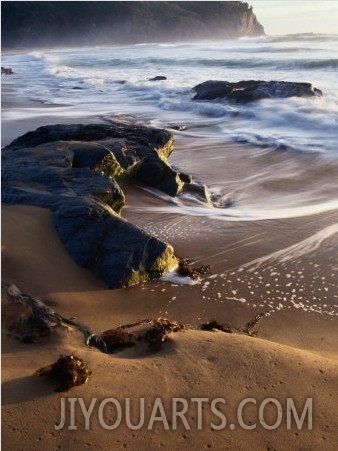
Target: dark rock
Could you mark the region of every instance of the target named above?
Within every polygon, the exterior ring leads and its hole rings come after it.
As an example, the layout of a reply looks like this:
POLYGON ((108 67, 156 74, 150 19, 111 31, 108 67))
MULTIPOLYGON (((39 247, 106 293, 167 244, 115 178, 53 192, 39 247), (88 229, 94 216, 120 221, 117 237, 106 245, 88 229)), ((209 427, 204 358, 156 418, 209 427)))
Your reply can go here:
POLYGON ((14 73, 15 72, 11 69, 13 68, 9 68, 1 67, 1 75, 13 75, 14 73))
POLYGON ((153 156, 144 159, 140 164, 135 177, 143 183, 157 188, 163 191, 171 196, 176 196, 182 191, 184 184, 181 179, 178 173, 165 163, 161 160, 158 159, 153 156))
POLYGON ((2 324, 15 333, 18 338, 27 343, 35 342, 45 338, 55 331, 61 332, 76 330, 83 334, 86 344, 96 345, 98 348, 101 342, 98 336, 96 341, 91 331, 82 325, 64 317, 54 311, 42 301, 20 291, 18 286, 2 281, 1 288, 2 324))
POLYGON ((209 81, 204 82, 197 85, 192 88, 196 93, 192 100, 211 100, 228 97, 232 91, 231 83, 224 81, 209 80, 209 81))
MULTIPOLYGON (((42 127, 17 139, 3 150, 2 169, 2 201, 13 204, 26 204, 45 207, 52 210, 54 224, 63 243, 74 260, 80 265, 90 269, 110 287, 118 287, 130 285, 161 275, 176 266, 177 262, 171 246, 152 237, 118 216, 124 206, 124 196, 116 180, 125 180, 129 177, 148 183, 160 186, 175 178, 178 174, 165 163, 173 148, 173 139, 171 134, 163 130, 116 123, 112 125, 59 125, 42 127), (147 176, 143 175, 141 168, 145 170, 147 176)), ((174 195, 174 188, 170 188, 174 195)))
POLYGON ((124 195, 118 183, 126 183, 134 180, 145 185, 154 187, 172 196, 188 192, 204 202, 210 203, 210 195, 206 187, 194 182, 190 176, 174 169, 167 164, 167 160, 173 149, 174 139, 171 133, 163 130, 115 122, 109 125, 101 124, 78 125, 57 125, 41 127, 16 139, 2 151, 2 201, 12 204, 26 204, 49 208, 53 213, 53 221, 61 240, 76 263, 91 270, 111 288, 127 286, 159 276, 178 265, 171 246, 156 239, 124 220, 119 215, 124 205, 124 195))
POLYGON ((217 194, 213 193, 211 195, 211 201, 213 206, 217 208, 227 208, 231 207, 234 203, 233 192, 223 191, 217 194))
POLYGON ((165 76, 156 76, 148 80, 151 81, 160 81, 167 80, 167 77, 165 76))
POLYGON ((242 81, 235 83, 224 81, 210 80, 197 85, 193 89, 196 93, 192 100, 206 100, 225 99, 236 102, 243 103, 250 102, 266 98, 308 97, 322 95, 322 91, 314 87, 309 83, 304 83, 280 81, 258 81, 254 80, 242 81))
MULTIPOLYGON (((174 138, 169 131, 145 127, 115 123, 111 125, 98 124, 80 125, 57 125, 41 127, 18 138, 3 150, 14 150, 38 147, 41 143, 54 153, 53 149, 66 153, 62 155, 56 155, 52 164, 65 164, 71 168, 86 168, 93 169, 119 182, 124 183, 134 179, 148 186, 154 187, 165 192, 171 196, 175 196, 193 184, 198 191, 197 186, 188 175, 176 171, 167 164, 167 160, 174 148, 174 138), (61 157, 62 163, 54 162, 61 157)), ((41 161, 41 157, 37 156, 34 161, 41 161)), ((195 189, 191 186, 191 191, 195 189)))
POLYGON ((102 340, 101 336, 99 336, 95 334, 91 334, 86 340, 86 346, 90 347, 94 347, 101 351, 101 352, 106 353, 108 352, 106 343, 102 340))
POLYGON ((57 125, 41 127, 18 138, 3 150, 15 150, 36 147, 41 144, 56 143, 50 146, 51 149, 60 147, 68 152, 68 157, 73 160, 72 167, 94 169, 118 181, 133 178, 149 186, 153 186, 173 196, 182 190, 183 184, 177 174, 166 162, 174 147, 174 139, 170 132, 159 129, 117 123, 110 125, 99 124, 79 125, 57 125))
POLYGON ((183 124, 170 124, 168 127, 174 130, 181 131, 186 130, 187 128, 187 126, 183 124))
POLYGON ((34 131, 29 132, 10 143, 4 150, 13 150, 26 147, 34 147, 40 144, 58 141, 77 141, 94 142, 111 138, 117 139, 137 145, 144 146, 158 154, 160 158, 165 159, 169 157, 174 147, 174 140, 170 132, 165 130, 128 124, 128 125, 117 122, 109 125, 101 124, 87 124, 49 125, 40 127, 34 131))
POLYGON ((61 240, 76 263, 91 270, 111 288, 132 285, 160 275, 177 265, 172 247, 147 234, 143 231, 114 214, 110 209, 92 200, 84 198, 69 198, 61 203, 53 211, 53 221, 61 240))
POLYGON ((186 193, 190 194, 199 200, 210 205, 212 204, 211 201, 211 197, 210 193, 208 189, 205 185, 202 185, 192 182, 184 185, 183 192, 186 193))
POLYGON ((51 328, 49 322, 45 318, 39 317, 35 315, 32 315, 26 319, 19 319, 14 322, 9 326, 9 330, 15 333, 20 340, 25 343, 35 343, 39 341, 43 338, 49 336, 51 332, 51 328))
POLYGON ((118 213, 123 209, 125 196, 116 182, 101 174, 88 168, 72 168, 74 154, 65 142, 56 141, 55 143, 41 144, 33 148, 23 148, 16 151, 2 152, 2 200, 8 203, 27 204, 51 208, 57 205, 64 198, 76 195, 94 197, 106 203, 118 213))
POLYGON ((191 175, 185 173, 179 172, 179 174, 178 174, 181 181, 185 183, 189 183, 187 184, 193 183, 193 180, 191 175))

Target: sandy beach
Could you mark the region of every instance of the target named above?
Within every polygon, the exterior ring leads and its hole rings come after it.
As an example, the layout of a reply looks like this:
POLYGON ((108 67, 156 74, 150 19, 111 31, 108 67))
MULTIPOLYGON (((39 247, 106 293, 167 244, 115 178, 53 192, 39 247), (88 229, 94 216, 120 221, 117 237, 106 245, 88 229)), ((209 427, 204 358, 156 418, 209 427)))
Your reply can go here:
MULTIPOLYGON (((188 330, 171 334, 169 340, 155 354, 140 345, 109 356, 84 345, 83 335, 71 328, 56 328, 50 339, 42 343, 27 344, 18 341, 7 327, 23 312, 12 309, 4 289, 2 314, 2 446, 4 450, 110 449, 153 450, 160 448, 174 450, 198 449, 235 450, 336 450, 337 444, 338 316, 330 313, 337 301, 337 210, 315 215, 263 221, 229 221, 226 225, 196 216, 167 212, 165 202, 137 186, 124 187, 127 202, 122 216, 155 236, 172 244, 178 256, 191 259, 194 264, 209 264, 212 271, 196 285, 180 285, 170 280, 158 280, 125 289, 109 290, 90 272, 77 266, 70 258, 57 236, 49 210, 30 206, 2 205, 2 281, 16 285, 22 292, 41 300, 62 316, 82 324, 95 333, 148 318, 164 317, 192 326, 188 330), (54 384, 34 375, 35 370, 54 362, 62 354, 72 354, 84 359, 92 373, 87 383, 64 393, 54 393, 54 384), (145 398, 145 417, 143 426, 133 431, 126 423, 126 399, 131 399, 134 425, 140 420, 140 398, 145 398), (88 426, 77 401, 73 426, 70 418, 71 398, 82 398, 87 407, 97 397, 88 426), (198 325, 212 319, 232 325, 234 333, 198 331, 198 325), (311 398, 312 412, 305 410, 302 427, 298 429, 294 416, 289 416, 291 398, 300 417, 307 400, 311 398), (244 333, 247 324, 260 314, 261 318, 251 331, 253 336, 244 333), (173 415, 173 403, 177 397, 177 412, 187 403, 185 417, 173 415), (66 405, 65 427, 58 429, 63 401, 66 405), (100 421, 99 406, 108 397, 116 400, 107 404, 100 421), (165 412, 158 410, 154 421, 153 409, 159 397, 165 412), (122 406, 122 419, 119 426, 113 429, 118 420, 116 402, 122 406), (217 415, 211 401, 221 399, 217 405, 223 416, 217 415), (327 299, 325 305, 314 302, 315 298, 327 299), (205 398, 203 407, 195 399, 205 398)), ((2 144, 7 144, 15 137, 44 123, 41 117, 33 121, 16 121, 12 127, 2 126, 2 144)), ((2 108, 34 107, 32 103, 23 104, 5 88, 2 93, 2 108)), ((197 145, 185 136, 176 136, 176 148, 197 145)), ((242 144, 227 143, 225 152, 240 151, 242 144)), ((181 164, 174 151, 173 164, 181 164)))

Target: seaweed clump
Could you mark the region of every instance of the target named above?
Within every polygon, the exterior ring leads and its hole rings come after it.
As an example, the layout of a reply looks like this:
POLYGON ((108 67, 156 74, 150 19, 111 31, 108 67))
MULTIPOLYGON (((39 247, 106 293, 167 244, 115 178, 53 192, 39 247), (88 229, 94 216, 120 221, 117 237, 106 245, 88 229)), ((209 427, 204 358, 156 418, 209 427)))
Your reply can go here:
POLYGON ((221 331, 227 333, 233 333, 233 330, 231 326, 227 324, 221 324, 216 321, 217 320, 213 320, 206 323, 205 323, 200 326, 200 329, 204 331, 214 331, 216 330, 221 331))
POLYGON ((257 331, 252 331, 256 325, 260 322, 261 319, 269 315, 271 313, 269 312, 263 312, 259 313, 252 319, 247 323, 245 328, 244 331, 246 333, 250 336, 255 336, 257 335, 257 331))
POLYGON ((149 347, 153 350, 157 350, 168 338, 167 334, 187 329, 188 327, 175 321, 171 321, 162 317, 155 319, 147 319, 131 324, 123 325, 103 332, 99 335, 92 334, 86 341, 87 346, 93 346, 98 348, 102 352, 110 354, 123 350, 123 349, 135 346, 138 342, 143 341, 147 342, 149 347), (136 333, 129 333, 126 329, 150 323, 150 326, 136 333))
POLYGON ((107 353, 114 353, 115 351, 134 346, 136 344, 137 336, 131 333, 127 332, 120 327, 115 329, 110 329, 106 331, 101 334, 101 338, 105 344, 107 353))
POLYGON ((177 273, 181 276, 185 277, 189 277, 194 280, 199 280, 201 275, 205 275, 209 273, 210 271, 210 265, 203 265, 199 267, 192 267, 190 264, 189 260, 180 258, 178 262, 178 266, 177 273))
POLYGON ((36 375, 41 376, 46 376, 49 378, 58 380, 58 385, 55 391, 59 392, 67 391, 72 387, 81 385, 87 382, 91 373, 83 360, 73 355, 61 355, 59 359, 54 363, 41 368, 35 372, 36 375))
POLYGON ((149 347, 153 349, 158 349, 163 343, 167 341, 169 333, 181 331, 188 327, 175 321, 171 321, 162 317, 160 317, 152 321, 152 326, 148 329, 147 329, 145 333, 144 338, 148 343, 149 347))

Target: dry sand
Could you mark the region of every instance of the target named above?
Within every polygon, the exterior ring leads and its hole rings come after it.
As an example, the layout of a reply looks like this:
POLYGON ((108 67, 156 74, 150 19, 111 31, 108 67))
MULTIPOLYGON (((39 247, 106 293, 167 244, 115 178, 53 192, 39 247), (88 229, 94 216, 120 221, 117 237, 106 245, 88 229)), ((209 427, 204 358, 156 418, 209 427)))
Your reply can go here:
MULTIPOLYGON (((79 449, 128 449, 137 450, 162 448, 173 450, 197 449, 242 450, 248 449, 335 450, 337 445, 337 382, 338 378, 336 321, 312 313, 281 311, 264 320, 256 338, 237 333, 230 334, 192 330, 171 335, 170 341, 155 355, 137 347, 110 356, 85 347, 82 335, 75 331, 57 331, 47 343, 25 344, 14 339, 7 330, 6 305, 3 310, 2 347, 2 390, 3 416, 2 439, 3 449, 28 450, 79 449), (87 384, 65 393, 53 393, 54 385, 33 375, 34 371, 56 360, 62 354, 74 353, 85 360, 93 373, 87 384), (105 430, 98 420, 99 404, 105 398, 113 398, 121 402, 123 417, 120 426, 114 430, 105 430), (272 397, 281 404, 283 412, 280 427, 268 431, 259 423, 258 412, 261 401, 272 397), (307 398, 313 398, 313 430, 308 430, 308 414, 300 431, 292 420, 291 430, 287 429, 287 399, 292 397, 300 414, 307 398), (77 407, 75 419, 77 430, 69 430, 69 397, 83 398, 87 407, 94 398, 98 398, 87 431, 82 413, 77 407), (145 423, 140 430, 130 430, 125 423, 125 398, 132 398, 132 411, 137 412, 140 398, 145 398, 145 423), (186 416, 190 430, 178 419, 177 430, 173 430, 171 407, 173 398, 183 398, 189 403, 186 416), (168 420, 169 430, 165 430, 162 420, 155 422, 151 430, 147 429, 155 400, 160 397, 168 420), (237 421, 237 407, 244 398, 254 398, 258 404, 248 404, 242 412, 246 424, 257 424, 253 430, 244 430, 237 421), (211 400, 224 397, 226 405, 218 405, 229 421, 223 429, 216 430, 221 421, 211 410, 211 400), (66 424, 62 430, 54 430, 61 416, 61 397, 67 400, 66 424), (190 402, 191 398, 208 398, 201 412, 202 430, 198 430, 197 402, 190 402)), ((171 287, 169 283, 157 282, 124 290, 107 290, 89 273, 73 263, 60 243, 51 221, 51 215, 47 210, 23 206, 3 206, 2 227, 3 280, 17 284, 21 290, 44 300, 58 312, 87 326, 95 333, 117 325, 163 314, 173 291, 182 303, 168 315, 182 321, 192 315, 189 293, 183 301, 182 292, 193 287, 171 287)), ((116 408, 110 403, 104 411, 104 420, 109 424, 116 422, 116 408)), ((276 420, 276 409, 264 410, 266 422, 274 424, 276 420)), ((228 314, 236 321, 240 312, 232 311, 230 303, 228 314)), ((137 424, 137 413, 133 420, 137 424)))
MULTIPOLYGON (((257 284, 251 304, 239 301, 243 295, 248 297, 248 274, 231 276, 231 269, 300 242, 337 222, 337 212, 305 218, 255 223, 235 223, 213 230, 207 220, 203 225, 199 219, 153 213, 133 208, 158 204, 158 200, 135 188, 128 188, 124 216, 159 237, 172 242, 179 256, 188 257, 200 264, 211 264, 213 273, 198 286, 178 286, 169 282, 157 281, 123 290, 109 290, 87 270, 80 268, 72 261, 59 241, 48 210, 25 206, 2 206, 2 280, 17 285, 22 291, 42 300, 60 314, 90 328, 95 334, 122 324, 163 316, 194 326, 211 319, 230 323, 238 332, 230 334, 190 330, 170 335, 170 339, 156 354, 138 346, 113 355, 104 354, 93 348, 87 348, 80 333, 71 329, 56 329, 49 340, 34 344, 25 344, 17 340, 7 329, 17 314, 3 299, 2 322, 2 450, 59 450, 107 449, 154 450, 160 448, 171 450, 205 449, 228 450, 336 450, 338 445, 337 381, 338 317, 293 308, 289 297, 281 309, 277 309, 272 294, 268 297, 264 270, 255 277, 257 284), (33 375, 36 370, 55 361, 60 355, 72 353, 83 358, 92 372, 88 382, 65 393, 54 393, 55 384, 33 375), (114 430, 106 430, 98 420, 99 403, 106 398, 115 398, 122 406, 122 424, 114 430), (270 431, 262 426, 258 414, 261 402, 271 397, 282 407, 282 418, 279 426, 270 431), (292 398, 300 416, 307 398, 313 399, 312 431, 308 429, 309 411, 299 431, 293 417, 288 430, 287 398, 292 398), (88 431, 77 402, 75 421, 76 430, 70 429, 69 398, 83 398, 87 407, 97 397, 88 431), (139 430, 132 430, 125 425, 125 402, 130 397, 132 405, 133 422, 137 424, 140 399, 145 398, 145 422, 139 430), (174 398, 183 398, 189 404, 185 417, 190 429, 179 418, 176 431, 173 423, 172 406, 174 398), (149 431, 148 426, 156 398, 161 398, 170 430, 165 429, 163 421, 156 421, 149 431), (257 337, 251 337, 242 333, 246 323, 262 312, 271 312, 256 325, 257 337), (226 403, 216 405, 227 417, 227 425, 218 431, 221 420, 211 409, 211 401, 221 397, 226 403), (247 404, 243 411, 243 422, 254 427, 250 430, 241 427, 236 410, 243 399, 252 398, 257 402, 247 404), (65 427, 60 430, 54 428, 60 421, 62 399, 66 399, 67 410, 65 427), (191 398, 209 398, 200 413, 191 398), (198 430, 198 417, 204 421, 198 430), (225 266, 229 271, 223 275, 225 266)), ((314 256, 321 276, 328 280, 337 265, 337 243, 333 239, 314 256)), ((6 144, 22 133, 43 124, 41 116, 36 122, 15 121, 3 130, 2 143, 6 144)), ((309 288, 316 289, 310 260, 304 257, 300 264, 309 288)), ((276 406, 270 403, 263 412, 268 425, 275 424, 277 417, 276 406)), ((116 407, 111 403, 106 406, 103 415, 107 425, 116 421, 116 407)), ((336 279, 328 286, 333 300, 336 279)), ((292 258, 283 271, 294 271, 292 258)), ((278 284, 285 286, 287 282, 280 273, 278 284)))

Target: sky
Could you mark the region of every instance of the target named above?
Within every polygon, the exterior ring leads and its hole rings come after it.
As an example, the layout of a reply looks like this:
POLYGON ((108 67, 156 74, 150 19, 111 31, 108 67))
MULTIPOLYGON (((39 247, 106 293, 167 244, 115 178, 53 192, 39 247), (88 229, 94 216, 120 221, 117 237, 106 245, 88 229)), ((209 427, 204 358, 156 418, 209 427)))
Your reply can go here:
POLYGON ((313 32, 314 33, 329 33, 338 34, 338 0, 249 0, 245 0, 251 5, 260 23, 264 26, 266 34, 270 35, 313 32))

